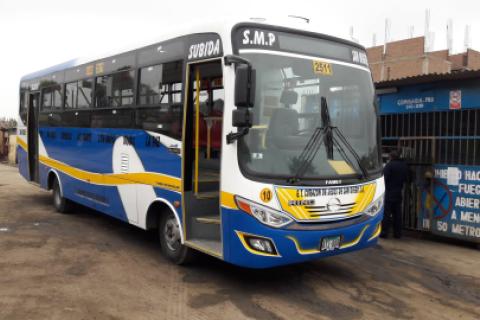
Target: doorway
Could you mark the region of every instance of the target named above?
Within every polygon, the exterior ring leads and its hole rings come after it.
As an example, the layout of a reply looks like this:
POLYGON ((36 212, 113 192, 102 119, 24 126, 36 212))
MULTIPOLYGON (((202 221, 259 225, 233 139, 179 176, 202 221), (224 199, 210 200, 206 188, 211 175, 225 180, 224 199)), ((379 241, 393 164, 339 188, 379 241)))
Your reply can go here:
POLYGON ((221 156, 224 97, 222 66, 220 58, 207 61, 188 64, 187 70, 187 100, 185 116, 183 177, 184 189, 184 228, 186 239, 189 243, 207 251, 212 254, 221 255, 220 185, 220 164, 221 156))
POLYGON ((40 99, 40 92, 29 93, 28 109, 27 120, 27 132, 28 136, 27 140, 28 144, 28 155, 29 173, 29 177, 30 181, 34 182, 39 183, 39 160, 38 133, 39 135, 38 126, 38 118, 40 99))

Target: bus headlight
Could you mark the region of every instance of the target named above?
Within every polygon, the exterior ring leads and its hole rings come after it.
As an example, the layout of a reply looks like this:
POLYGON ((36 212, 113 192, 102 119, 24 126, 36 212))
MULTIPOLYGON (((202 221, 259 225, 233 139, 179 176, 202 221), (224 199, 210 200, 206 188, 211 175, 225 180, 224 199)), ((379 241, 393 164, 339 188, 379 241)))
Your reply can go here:
POLYGON ((364 213, 368 215, 373 217, 377 215, 381 210, 383 206, 384 202, 384 194, 382 194, 379 198, 371 203, 364 211, 364 213))
POLYGON ((292 222, 294 220, 287 215, 279 211, 266 207, 254 202, 245 199, 237 196, 235 198, 238 207, 243 211, 253 216, 262 223, 272 227, 278 228, 286 225, 292 222))

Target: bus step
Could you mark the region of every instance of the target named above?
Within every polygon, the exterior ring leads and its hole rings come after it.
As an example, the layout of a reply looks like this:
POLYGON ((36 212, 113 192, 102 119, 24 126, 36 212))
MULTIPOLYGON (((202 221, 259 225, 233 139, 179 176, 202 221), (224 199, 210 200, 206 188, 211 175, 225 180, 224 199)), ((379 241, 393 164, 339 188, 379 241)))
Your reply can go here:
POLYGON ((222 251, 222 246, 221 241, 217 240, 211 240, 194 238, 187 241, 186 240, 186 244, 201 251, 204 251, 212 255, 221 257, 223 256, 222 251))
POLYGON ((213 215, 211 216, 204 216, 196 217, 196 221, 199 223, 210 224, 220 224, 220 216, 217 216, 213 215))
POLYGON ((207 192, 199 192, 195 195, 197 199, 208 199, 219 198, 219 191, 209 191, 207 192))

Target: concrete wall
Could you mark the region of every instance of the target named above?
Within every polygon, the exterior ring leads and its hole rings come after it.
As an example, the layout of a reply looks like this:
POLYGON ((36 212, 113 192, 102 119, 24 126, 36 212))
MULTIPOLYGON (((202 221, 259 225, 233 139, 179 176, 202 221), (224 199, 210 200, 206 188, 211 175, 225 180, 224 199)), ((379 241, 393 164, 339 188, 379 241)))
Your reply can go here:
POLYGON ((16 154, 17 146, 17 135, 13 134, 12 133, 9 137, 9 143, 8 162, 11 164, 16 164, 17 162, 16 154))
POLYGON ((8 134, 6 130, 1 129, 0 132, 0 159, 2 159, 6 157, 7 156, 6 151, 7 153, 7 138, 8 134))

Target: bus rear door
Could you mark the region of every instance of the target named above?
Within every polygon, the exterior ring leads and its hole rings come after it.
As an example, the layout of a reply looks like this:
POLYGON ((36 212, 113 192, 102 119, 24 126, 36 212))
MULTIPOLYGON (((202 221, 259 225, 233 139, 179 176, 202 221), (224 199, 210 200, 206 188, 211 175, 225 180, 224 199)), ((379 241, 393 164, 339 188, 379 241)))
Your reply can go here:
POLYGON ((27 125, 27 131, 28 139, 27 137, 28 147, 28 156, 29 176, 29 180, 33 182, 39 183, 39 157, 38 136, 39 132, 38 127, 38 118, 40 99, 40 92, 34 92, 29 94, 28 104, 27 125))

